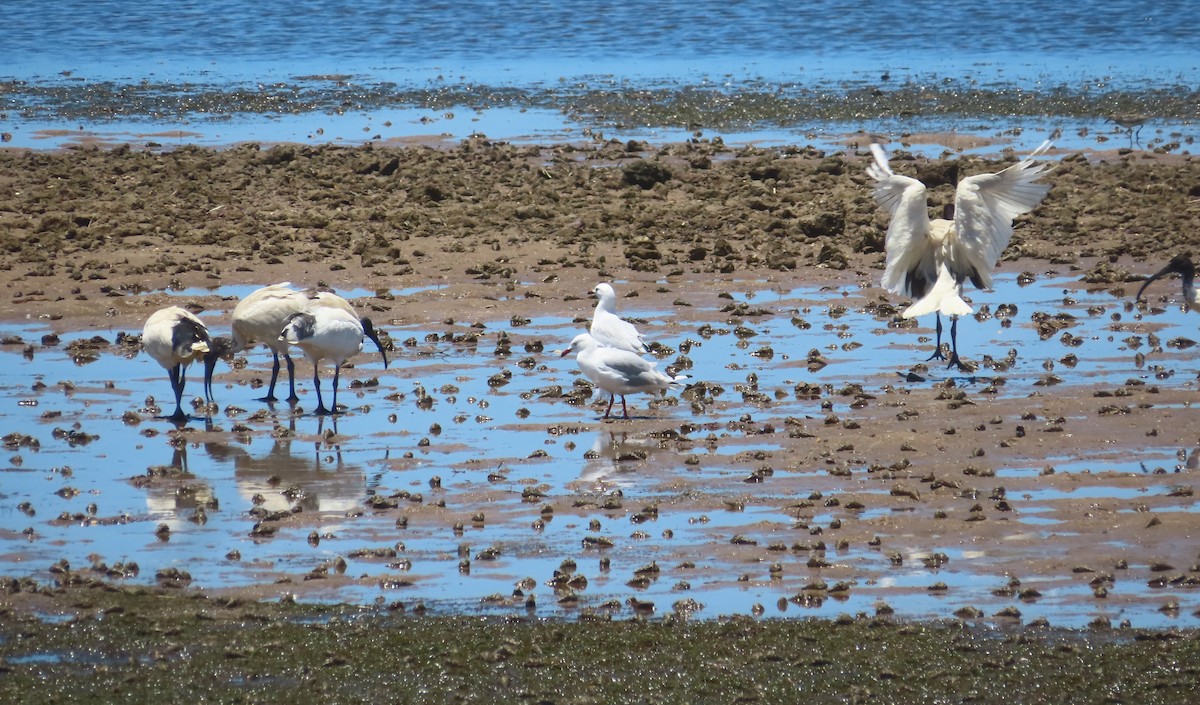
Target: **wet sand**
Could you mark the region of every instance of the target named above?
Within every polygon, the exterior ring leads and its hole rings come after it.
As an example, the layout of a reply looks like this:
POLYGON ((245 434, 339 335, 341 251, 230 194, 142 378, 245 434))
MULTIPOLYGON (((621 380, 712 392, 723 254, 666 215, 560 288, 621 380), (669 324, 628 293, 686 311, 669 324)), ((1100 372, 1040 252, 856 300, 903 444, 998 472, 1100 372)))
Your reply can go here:
MULTIPOLYGON (((861 143, 847 157, 808 149, 729 149, 718 143, 518 146, 474 140, 463 143, 358 147, 240 146, 225 150, 0 152, 0 183, 7 198, 0 219, 4 282, 0 321, 42 320, 63 333, 103 326, 136 331, 151 312, 171 299, 164 290, 275 283, 369 290, 411 289, 412 296, 372 298, 369 314, 383 329, 424 322, 477 338, 481 355, 510 335, 514 345, 541 340, 522 318, 590 316, 589 289, 600 280, 619 281, 625 309, 675 312, 662 365, 678 363, 678 344, 707 327, 785 325, 774 311, 732 306, 724 291, 777 292, 804 286, 863 284, 868 295, 848 303, 888 322, 904 303, 878 289, 886 218, 871 200, 861 143)), ((748 525, 714 532, 704 567, 730 581, 775 579, 767 567, 785 554, 819 572, 820 582, 799 575, 796 601, 836 599, 864 569, 838 558, 855 549, 930 563, 929 579, 921 585, 871 584, 875 613, 887 616, 889 595, 937 591, 944 549, 958 556, 986 550, 989 575, 1011 578, 987 613, 950 598, 944 617, 1020 619, 1020 607, 1038 599, 1020 581, 1065 588, 1063 600, 1097 604, 1118 623, 1124 606, 1158 609, 1192 627, 1191 592, 1200 581, 1195 543, 1200 517, 1193 509, 1185 459, 1137 474, 1053 473, 1051 458, 1094 456, 1098 448, 1126 461, 1149 445, 1187 450, 1200 444, 1191 407, 1198 388, 1194 366, 1157 377, 1152 364, 1125 385, 1097 384, 1073 378, 1069 364, 1045 370, 1060 380, 1029 396, 1008 396, 990 385, 1004 373, 971 343, 971 321, 963 321, 963 355, 978 366, 977 380, 947 378, 921 364, 932 341, 911 329, 912 345, 887 366, 862 371, 861 388, 804 387, 811 350, 776 350, 761 363, 796 369, 794 394, 854 409, 780 419, 766 393, 751 384, 716 395, 699 387, 658 409, 631 397, 635 420, 600 422, 596 397, 579 409, 579 427, 642 436, 694 426, 691 439, 666 438, 651 470, 669 487, 697 443, 765 435, 780 448, 766 457, 730 453, 718 472, 690 482, 659 511, 699 514, 723 507, 785 506, 796 520, 785 541, 748 525), (1132 503, 1072 492, 1091 483, 1148 490, 1143 501, 1132 503), (1053 533, 1015 529, 1011 516, 1028 509, 1055 521, 1053 533), (996 468, 1048 468, 997 483, 996 468), (829 520, 829 497, 837 497, 836 524, 829 520), (1036 497, 1052 490, 1062 495, 1051 503, 1036 497), (740 418, 717 426, 710 418, 740 418)), ((1079 289, 1104 290, 1132 301, 1137 277, 1158 270, 1174 253, 1190 249, 1200 228, 1200 162, 1192 157, 1123 151, 1063 155, 1047 178, 1054 190, 1033 214, 1022 219, 1001 269, 1076 278, 1079 289)), ((894 168, 929 183, 933 205, 950 197, 955 168, 964 176, 1002 166, 977 159, 909 161, 895 144, 894 168)), ((417 524, 470 523, 472 498, 460 495, 450 511, 429 502, 386 511, 417 524)), ((226 397, 255 395, 265 372, 259 353, 250 364, 220 369, 226 397)), ((664 567, 686 563, 689 551, 655 532, 640 549, 664 567)), ((575 502, 556 502, 555 517, 583 516, 607 495, 582 481, 575 502)), ((1155 332, 1133 306, 1113 306, 1114 337, 1155 332)), ((529 526, 542 504, 490 507, 487 521, 529 526)), ((293 574, 287 591, 298 596, 355 579, 332 574, 310 586, 293 574)), ((227 317, 235 301, 197 294, 188 305, 227 317)), ((641 505, 613 505, 614 523, 635 530, 641 505)), ((1179 284, 1175 279, 1154 287, 1153 306, 1179 301, 1179 284)), ((273 582, 222 594, 249 598, 278 596, 273 582)), ((1114 355, 1117 343, 1100 340, 1077 355, 1114 355)), ((230 433, 193 430, 188 442, 224 441, 230 433)), ((1072 351, 1059 344, 1046 357, 1054 361, 1072 351)), ((911 141, 954 141, 930 134, 911 141)), ((481 490, 480 507, 496 501, 481 490)), ((281 521, 304 526, 301 514, 281 521)), ((1062 335, 1050 320, 1051 341, 1062 335)))

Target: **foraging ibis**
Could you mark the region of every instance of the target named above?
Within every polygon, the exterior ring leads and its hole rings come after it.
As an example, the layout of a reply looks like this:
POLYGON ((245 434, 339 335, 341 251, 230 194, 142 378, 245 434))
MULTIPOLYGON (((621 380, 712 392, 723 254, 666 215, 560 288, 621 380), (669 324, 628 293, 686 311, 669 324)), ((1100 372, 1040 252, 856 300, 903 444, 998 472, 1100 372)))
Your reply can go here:
POLYGON ((231 343, 228 338, 210 336, 206 326, 198 317, 181 307, 172 306, 154 312, 145 323, 142 334, 142 345, 145 351, 168 372, 176 405, 174 414, 167 418, 176 422, 183 422, 189 417, 182 410, 181 402, 185 383, 185 372, 188 364, 203 359, 205 367, 204 387, 206 400, 212 401, 211 383, 212 373, 217 360, 231 354, 231 343))
POLYGON ((1146 288, 1153 282, 1169 274, 1179 274, 1182 279, 1182 292, 1187 308, 1200 313, 1200 303, 1194 281, 1195 277, 1195 267, 1189 256, 1185 254, 1178 254, 1160 271, 1146 278, 1144 283, 1137 293, 1136 300, 1140 301, 1146 288))
POLYGON ((360 318, 329 297, 315 302, 304 311, 293 314, 285 323, 278 339, 281 343, 301 348, 314 367, 313 379, 318 399, 317 415, 337 414, 337 393, 341 365, 361 351, 364 338, 371 338, 382 356, 385 370, 387 366, 386 352, 371 321, 367 317, 360 318), (319 362, 325 359, 332 359, 335 367, 333 382, 333 403, 329 409, 324 406, 319 383, 319 362))

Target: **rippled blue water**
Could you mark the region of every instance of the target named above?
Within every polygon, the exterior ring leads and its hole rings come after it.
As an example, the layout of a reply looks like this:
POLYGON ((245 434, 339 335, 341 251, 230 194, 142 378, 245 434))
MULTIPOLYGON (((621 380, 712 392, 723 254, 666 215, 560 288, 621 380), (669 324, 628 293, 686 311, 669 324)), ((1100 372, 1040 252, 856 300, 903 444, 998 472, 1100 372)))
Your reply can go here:
MULTIPOLYGON (((291 84, 304 77, 346 76, 355 86, 386 86, 415 91, 471 86, 562 94, 584 85, 605 90, 691 86, 770 94, 773 86, 829 93, 864 85, 937 84, 1052 92, 1064 88, 1104 97, 1113 89, 1177 92, 1200 83, 1200 4, 1183 0, 1143 3, 1126 0, 1057 4, 1028 0, 1006 3, 948 3, 923 0, 772 2, 581 0, 410 2, 326 0, 62 1, 11 0, 3 4, 1 81, 29 82, 52 92, 105 81, 240 89, 291 84)), ((7 101, 0 91, 0 130, 11 147, 55 148, 76 140, 221 146, 246 141, 355 143, 406 138, 462 139, 475 133, 513 141, 567 142, 598 125, 608 138, 677 142, 693 136, 687 125, 584 124, 557 107, 456 104, 452 111, 399 103, 362 110, 326 108, 266 115, 261 110, 144 114, 136 110, 90 121, 33 111, 19 98, 7 101)), ((1052 132, 1064 132, 1058 146, 1076 150, 1123 134, 1100 117, 1019 116, 925 120, 905 113, 900 119, 791 125, 765 123, 722 126, 720 134, 728 144, 808 144, 837 149, 849 133, 960 132, 999 135, 1029 150, 1052 132)), ((1146 143, 1195 140, 1194 120, 1156 123, 1145 135, 1146 143)))
POLYGON ((1046 72, 1105 68, 1135 75, 1195 69, 1200 45, 1200 7, 1188 0, 1149 3, 1121 0, 1053 4, 1035 0, 1000 3, 950 3, 926 0, 775 2, 769 1, 668 0, 660 2, 545 0, 517 3, 486 1, 389 2, 381 0, 208 0, 182 1, 8 0, 0 34, 7 57, 1 73, 20 77, 69 70, 137 76, 195 70, 224 74, 275 70, 364 72, 384 77, 422 67, 462 70, 478 78, 505 78, 517 84, 596 72, 671 77, 699 72, 753 71, 769 79, 817 67, 827 70, 947 70, 958 73, 976 63, 1003 65, 1011 76, 1036 80, 1046 72))

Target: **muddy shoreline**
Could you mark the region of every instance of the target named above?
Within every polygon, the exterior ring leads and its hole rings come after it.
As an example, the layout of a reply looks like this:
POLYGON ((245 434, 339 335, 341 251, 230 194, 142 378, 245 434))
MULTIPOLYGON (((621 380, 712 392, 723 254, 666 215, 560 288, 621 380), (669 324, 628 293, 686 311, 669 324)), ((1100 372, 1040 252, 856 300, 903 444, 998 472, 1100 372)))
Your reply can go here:
MULTIPOLYGON (((830 303, 806 300, 782 310, 731 303, 730 291, 766 294, 821 286, 886 328, 899 305, 878 288, 885 218, 869 197, 862 146, 832 155, 809 148, 731 149, 718 142, 518 146, 475 139, 456 146, 326 147, 241 145, 232 149, 0 151, 0 186, 8 199, 0 214, 0 320, 13 324, 36 321, 57 333, 138 331, 149 312, 172 301, 226 322, 235 302, 217 288, 278 282, 364 292, 359 302, 383 329, 425 324, 440 331, 437 341, 390 339, 398 351, 450 347, 496 361, 503 339, 518 352, 547 349, 563 336, 525 323, 548 318, 586 320, 592 305, 585 294, 597 280, 619 281, 626 310, 674 312, 660 332, 672 347, 660 364, 678 363, 679 343, 709 330, 763 332, 830 303)), ((1047 458, 1093 455, 1099 447, 1117 459, 1146 447, 1190 449, 1199 444, 1192 407, 1197 388, 1194 356, 1171 368, 1130 369, 1130 382, 1096 383, 1073 375, 1066 354, 1132 357, 1119 338, 1157 331, 1156 313, 1179 302, 1178 281, 1160 284, 1148 308, 1131 305, 1138 279, 1193 244, 1200 227, 1200 159, 1121 150, 1057 155, 1050 196, 1019 228, 1000 270, 1071 280, 1070 291, 1108 297, 1092 318, 1110 321, 1107 336, 1073 351, 1056 342, 1071 323, 1050 331, 1046 368, 1007 380, 1030 394, 999 390, 1001 349, 967 348, 981 381, 948 381, 921 363, 931 341, 916 330, 891 365, 862 371, 859 384, 821 385, 812 352, 836 369, 843 350, 758 350, 761 364, 793 370, 787 386, 756 390, 747 369, 711 371, 709 377, 740 380, 723 394, 694 394, 657 409, 638 399, 634 421, 599 422, 595 397, 580 407, 573 428, 659 438, 656 460, 625 459, 662 478, 653 494, 656 518, 769 507, 788 511, 794 522, 783 539, 766 525, 715 529, 700 573, 679 572, 695 548, 649 526, 634 555, 663 565, 667 581, 722 574, 728 583, 777 581, 798 600, 837 601, 841 590, 872 595, 857 620, 889 619, 891 599, 938 590, 939 546, 964 555, 985 547, 996 593, 983 601, 948 595, 942 617, 1012 625, 1038 597, 1029 585, 1061 589, 1074 609, 1097 613, 1094 630, 1121 625, 1123 609, 1160 612, 1190 635, 1198 617, 1193 594, 1200 575, 1193 539, 1200 530, 1184 457, 1139 474, 1054 472, 1047 458), (706 443, 737 444, 761 436, 780 450, 704 459, 700 479, 673 478, 706 443), (886 558, 894 553, 902 562, 933 561, 926 580, 888 587, 886 558), (1047 512, 1060 525, 1046 551, 1045 534, 1014 529, 1013 511, 1047 512), (1137 503, 1071 494, 1091 483, 1149 493, 1137 503), (1042 467, 1044 471, 998 481, 996 471, 1042 467), (1051 504, 1032 498, 1048 490, 1064 496, 1051 504), (806 416, 779 411, 812 401, 806 416)), ((390 525, 404 517, 413 539, 471 522, 479 506, 488 506, 488 524, 528 527, 551 505, 557 525, 585 525, 614 489, 578 480, 538 502, 513 501, 512 486, 477 487, 434 501, 377 510, 390 525)), ((196 424, 176 442, 195 448, 274 433, 249 400, 263 382, 263 355, 219 372, 225 414, 214 431, 196 424)), ((217 591, 219 600, 302 599, 377 580, 310 568, 274 570, 260 586, 217 591)), ((86 599, 47 564, 0 602, 13 615, 57 612, 86 599)), ((993 170, 1002 164, 969 157, 943 162, 911 158, 897 144, 893 167, 930 183, 933 202, 949 197, 955 175, 993 170)), ((637 619, 638 588, 620 588, 615 577, 605 593, 623 597, 617 604, 565 603, 563 593, 541 590, 540 617, 637 619)), ((606 533, 622 542, 648 518, 645 501, 606 505, 606 533)), ((565 407, 533 398, 526 417, 504 420, 514 431, 544 425, 565 407)), ((283 530, 305 532, 313 516, 275 517, 283 530)), ((36 341, 9 342, 4 354, 44 354, 36 341)), ((553 446, 548 461, 507 459, 517 474, 563 455, 553 446)), ((344 378, 363 380, 382 374, 366 360, 344 378)), ((367 388, 365 404, 386 415, 388 402, 367 388)), ((525 614, 524 600, 506 595, 499 609, 525 614)), ((599 585, 594 552, 580 568, 599 585)), ((679 612, 660 599, 653 620, 679 612)), ((905 639, 903 626, 888 628, 889 638, 905 639)), ((89 576, 85 566, 72 566, 65 575, 89 576)), ((37 453, 10 448, 34 464, 37 453)), ((789 631, 786 619, 764 629, 789 631)), ((1000 304, 979 292, 975 303, 1000 304)))

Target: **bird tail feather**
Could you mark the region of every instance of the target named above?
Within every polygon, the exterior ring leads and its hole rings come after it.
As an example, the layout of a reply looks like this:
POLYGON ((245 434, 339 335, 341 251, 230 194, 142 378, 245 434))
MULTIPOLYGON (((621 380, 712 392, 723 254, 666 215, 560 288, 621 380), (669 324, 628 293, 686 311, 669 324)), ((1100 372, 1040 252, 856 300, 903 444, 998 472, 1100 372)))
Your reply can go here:
POLYGON ((970 315, 973 310, 960 295, 960 290, 952 276, 940 276, 928 294, 913 304, 902 313, 902 318, 907 319, 916 318, 936 311, 941 314, 954 317, 970 315))

